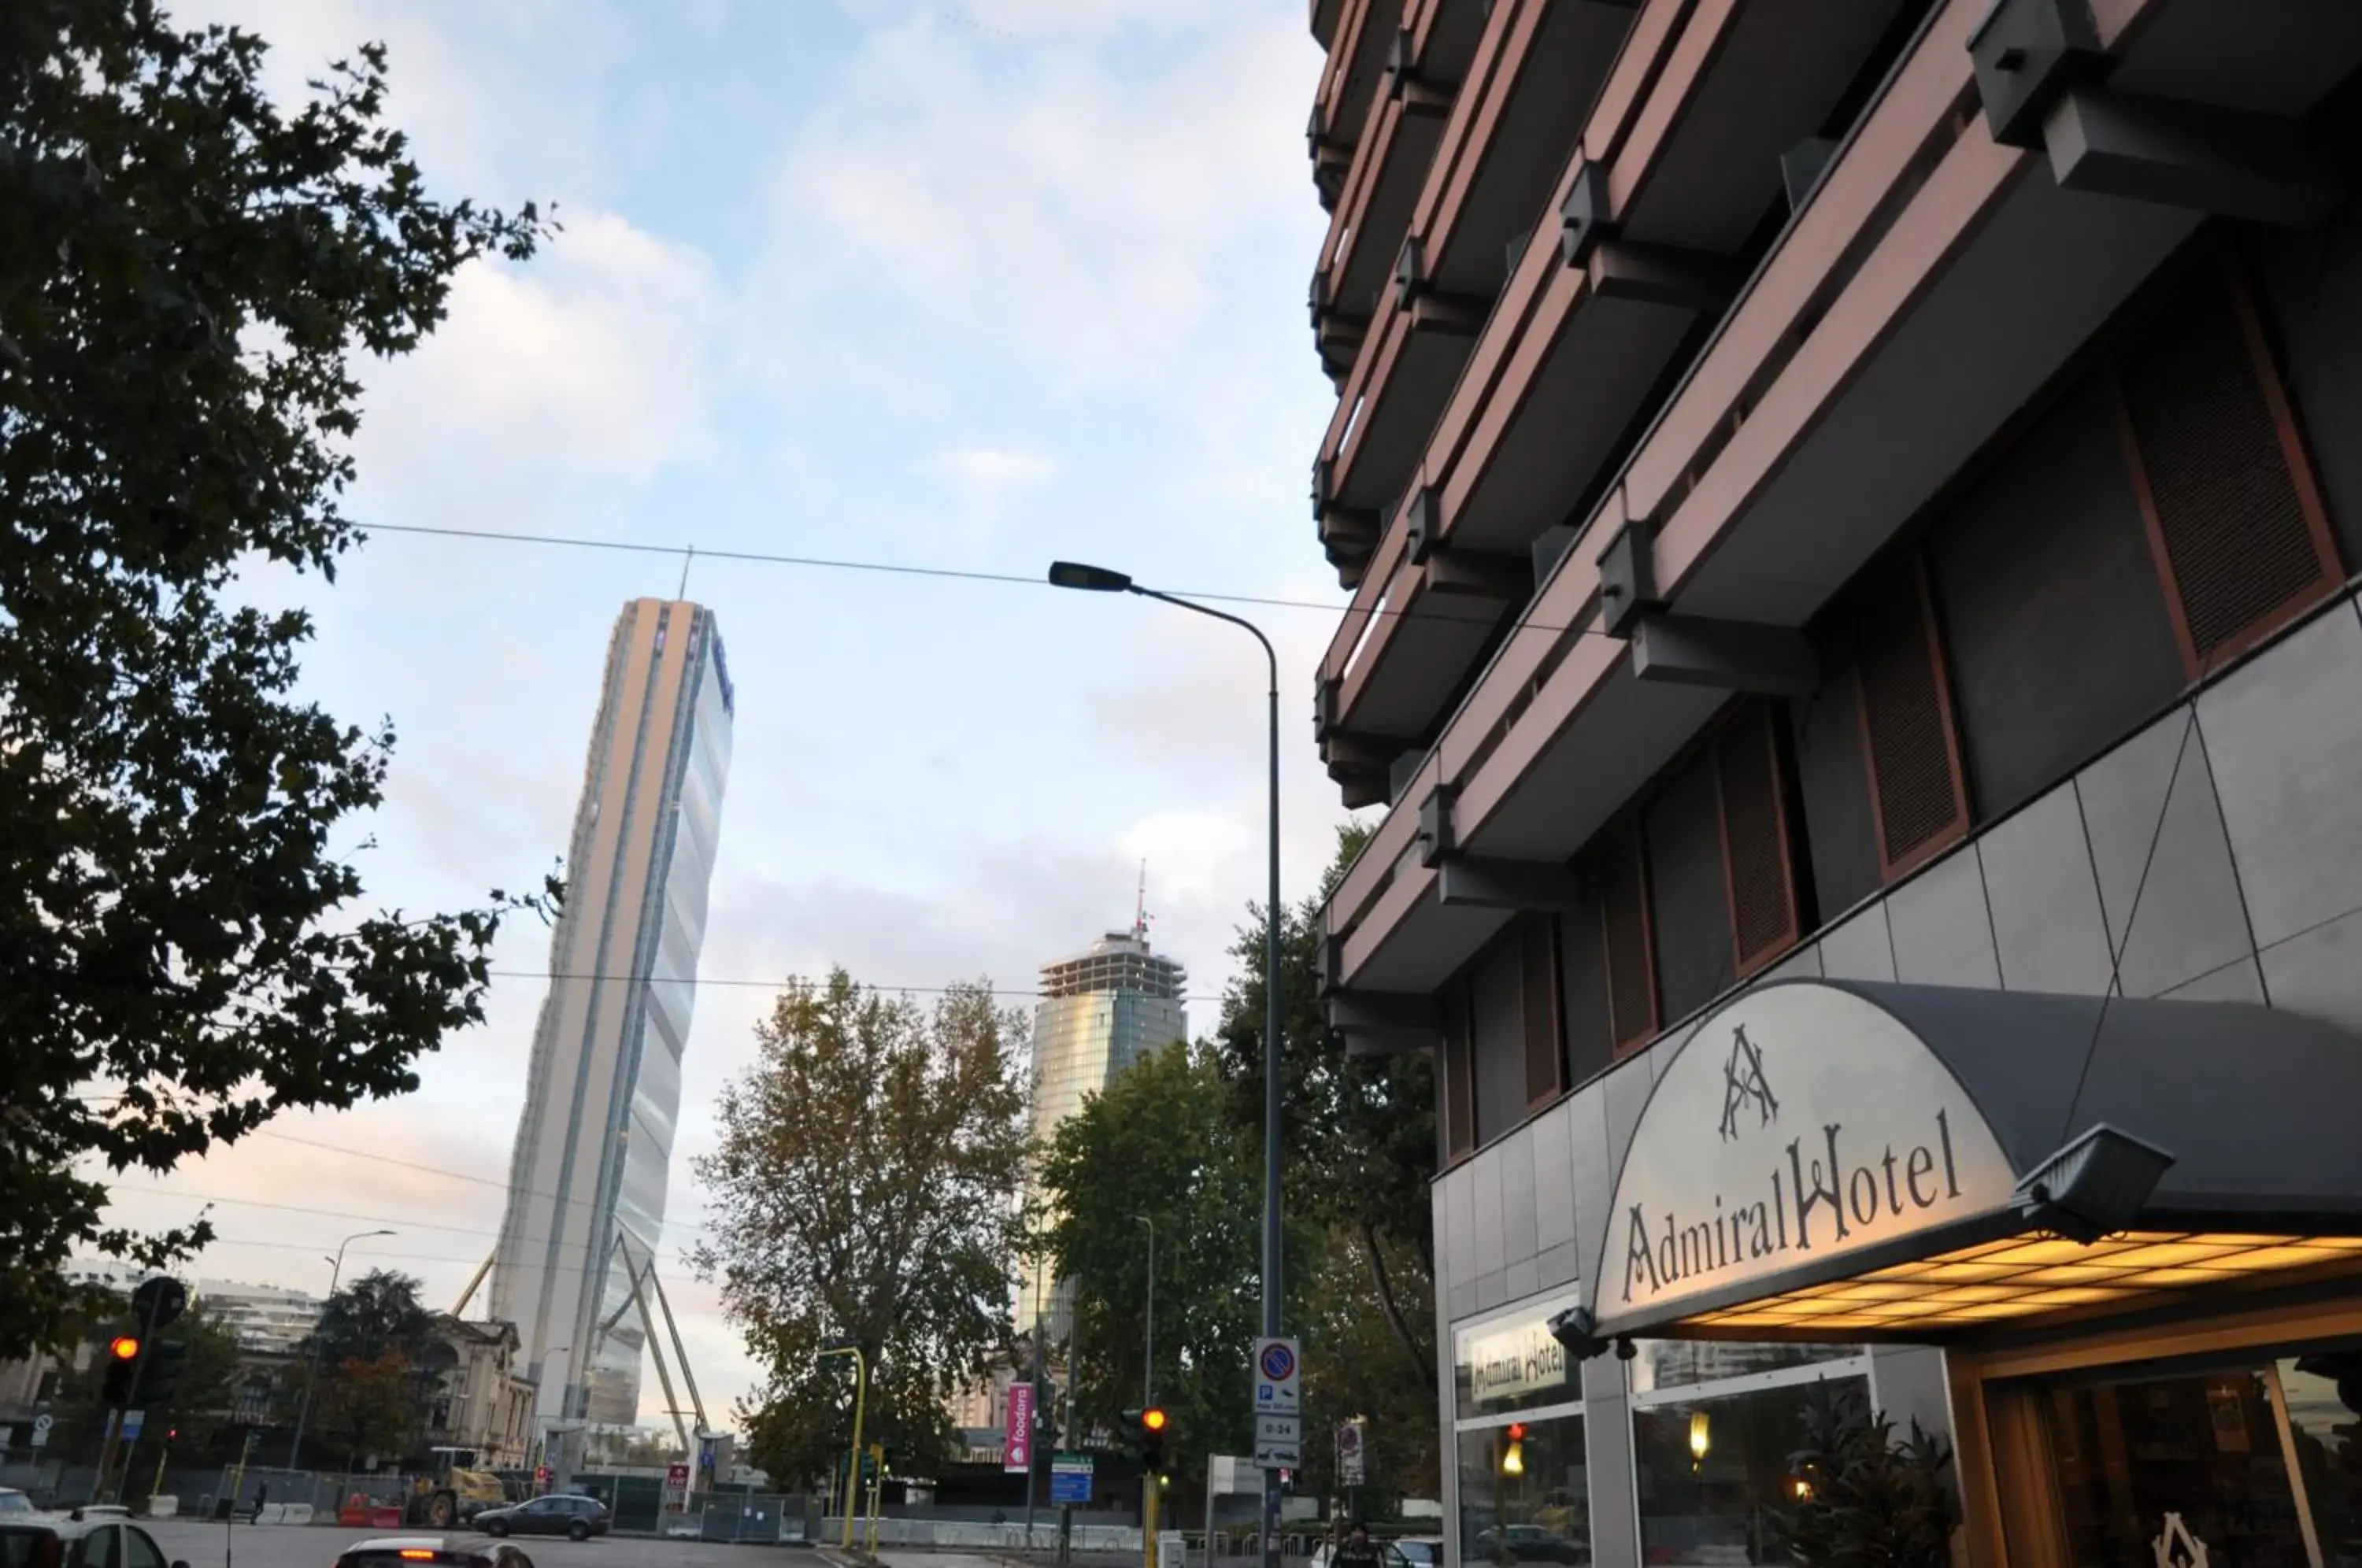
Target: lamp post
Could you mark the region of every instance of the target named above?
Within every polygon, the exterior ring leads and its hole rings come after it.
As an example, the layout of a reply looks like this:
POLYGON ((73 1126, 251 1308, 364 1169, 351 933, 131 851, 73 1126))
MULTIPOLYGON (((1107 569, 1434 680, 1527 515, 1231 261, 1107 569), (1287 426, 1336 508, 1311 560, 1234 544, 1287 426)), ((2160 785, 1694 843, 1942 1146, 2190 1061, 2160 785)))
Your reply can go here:
POLYGON ((856 1368, 856 1392, 851 1455, 847 1473, 843 1547, 849 1551, 853 1545, 856 1503, 859 1488, 859 1461, 866 1399, 866 1360, 857 1343, 849 1338, 840 1337, 827 1342, 820 1353, 819 1360, 836 1355, 850 1355, 856 1368))
POLYGON ((1144 1367, 1143 1372, 1143 1409, 1153 1405, 1153 1336, 1155 1230, 1153 1216, 1140 1214, 1133 1217, 1148 1229, 1144 1367))
MULTIPOLYGON (((1153 599, 1240 627, 1254 637, 1265 654, 1270 675, 1268 692, 1268 880, 1265 956, 1266 1011, 1264 1040, 1264 1195, 1261 1257, 1262 1334, 1276 1338, 1281 1332, 1281 1136, 1280 1042, 1282 1021, 1280 946, 1278 675, 1275 652, 1262 630, 1244 619, 1189 600, 1138 585, 1127 573, 1063 560, 1051 565, 1047 579, 1053 586, 1096 592, 1124 592, 1153 599)), ((1278 1568, 1279 1483, 1275 1470, 1264 1473, 1262 1547, 1264 1568, 1278 1568)))
MULTIPOLYGON (((314 1391, 318 1380, 322 1335, 319 1326, 315 1324, 307 1378, 291 1445, 288 1470, 300 1470, 300 1453, 314 1391)), ((392 1229, 381 1229, 352 1234, 341 1242, 332 1261, 332 1279, 327 1300, 324 1302, 321 1321, 323 1325, 338 1287, 342 1260, 347 1248, 355 1241, 398 1234, 392 1229)))

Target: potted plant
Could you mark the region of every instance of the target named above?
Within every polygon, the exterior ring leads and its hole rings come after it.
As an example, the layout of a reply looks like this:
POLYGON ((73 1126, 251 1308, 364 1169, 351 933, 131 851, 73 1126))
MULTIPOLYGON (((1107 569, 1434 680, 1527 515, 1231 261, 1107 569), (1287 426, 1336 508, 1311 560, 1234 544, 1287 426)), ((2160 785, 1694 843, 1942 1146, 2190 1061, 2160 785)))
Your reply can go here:
POLYGON ((1948 1568, 1957 1507, 1942 1476, 1953 1458, 1947 1443, 1912 1421, 1907 1437, 1896 1439, 1893 1423, 1857 1392, 1824 1389, 1809 1402, 1804 1416, 1804 1445, 1790 1460, 1790 1505, 1780 1513, 1791 1561, 1800 1568, 1948 1568))

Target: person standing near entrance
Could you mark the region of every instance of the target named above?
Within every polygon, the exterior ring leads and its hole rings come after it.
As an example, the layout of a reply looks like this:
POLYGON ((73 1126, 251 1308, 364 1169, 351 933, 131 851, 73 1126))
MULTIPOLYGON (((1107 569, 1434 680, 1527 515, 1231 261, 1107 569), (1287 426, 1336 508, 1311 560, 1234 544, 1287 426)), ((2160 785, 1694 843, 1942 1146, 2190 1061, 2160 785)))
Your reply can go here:
POLYGON ((249 1524, 258 1524, 267 1499, 267 1482, 259 1482, 253 1505, 249 1524))

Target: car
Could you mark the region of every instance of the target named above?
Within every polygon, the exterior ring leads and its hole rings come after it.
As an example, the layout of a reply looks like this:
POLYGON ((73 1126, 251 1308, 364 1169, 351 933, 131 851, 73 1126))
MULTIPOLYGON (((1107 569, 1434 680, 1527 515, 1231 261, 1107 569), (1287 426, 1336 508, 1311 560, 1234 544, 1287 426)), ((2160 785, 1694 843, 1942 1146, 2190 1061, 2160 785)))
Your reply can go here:
POLYGON ((0 1487, 0 1520, 33 1514, 39 1512, 29 1496, 24 1491, 12 1487, 0 1487))
POLYGON ((1397 1539, 1392 1543, 1402 1555, 1410 1568, 1444 1568, 1444 1542, 1440 1537, 1406 1537, 1397 1539))
POLYGON ((88 1517, 27 1516, 17 1512, 0 1519, 0 1568, 189 1568, 184 1561, 168 1561, 152 1536, 115 1511, 76 1510, 88 1517))
POLYGON ((474 1517, 474 1526, 495 1538, 513 1534, 561 1534, 578 1541, 607 1533, 612 1519, 607 1506, 593 1497, 578 1495, 552 1494, 506 1507, 487 1509, 474 1517))
MULTIPOLYGON (((1392 1540, 1374 1540, 1370 1543, 1377 1555, 1382 1568, 1420 1568, 1392 1540)), ((1308 1568, 1327 1568, 1332 1554, 1333 1543, 1324 1540, 1314 1550, 1308 1568)))
POLYGON ((503 1541, 453 1543, 450 1538, 439 1535, 382 1537, 363 1540, 346 1548, 336 1560, 335 1568, 534 1568, 531 1560, 521 1549, 503 1541))

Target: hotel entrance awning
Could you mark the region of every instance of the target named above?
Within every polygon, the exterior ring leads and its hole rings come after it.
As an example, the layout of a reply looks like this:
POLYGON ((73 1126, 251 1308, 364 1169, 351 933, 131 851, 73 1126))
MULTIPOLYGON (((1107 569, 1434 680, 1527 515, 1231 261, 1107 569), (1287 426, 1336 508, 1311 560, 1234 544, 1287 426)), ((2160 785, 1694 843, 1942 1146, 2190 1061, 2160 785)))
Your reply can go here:
POLYGON ((1633 1336, 1922 1342, 2088 1316, 2113 1316, 2362 1268, 2362 1042, 2330 1025, 2259 1006, 2073 997, 1917 986, 1795 980, 1752 989, 1705 1019, 1664 1061, 1625 1154, 1584 1299, 1556 1329, 1580 1354, 1633 1336))

